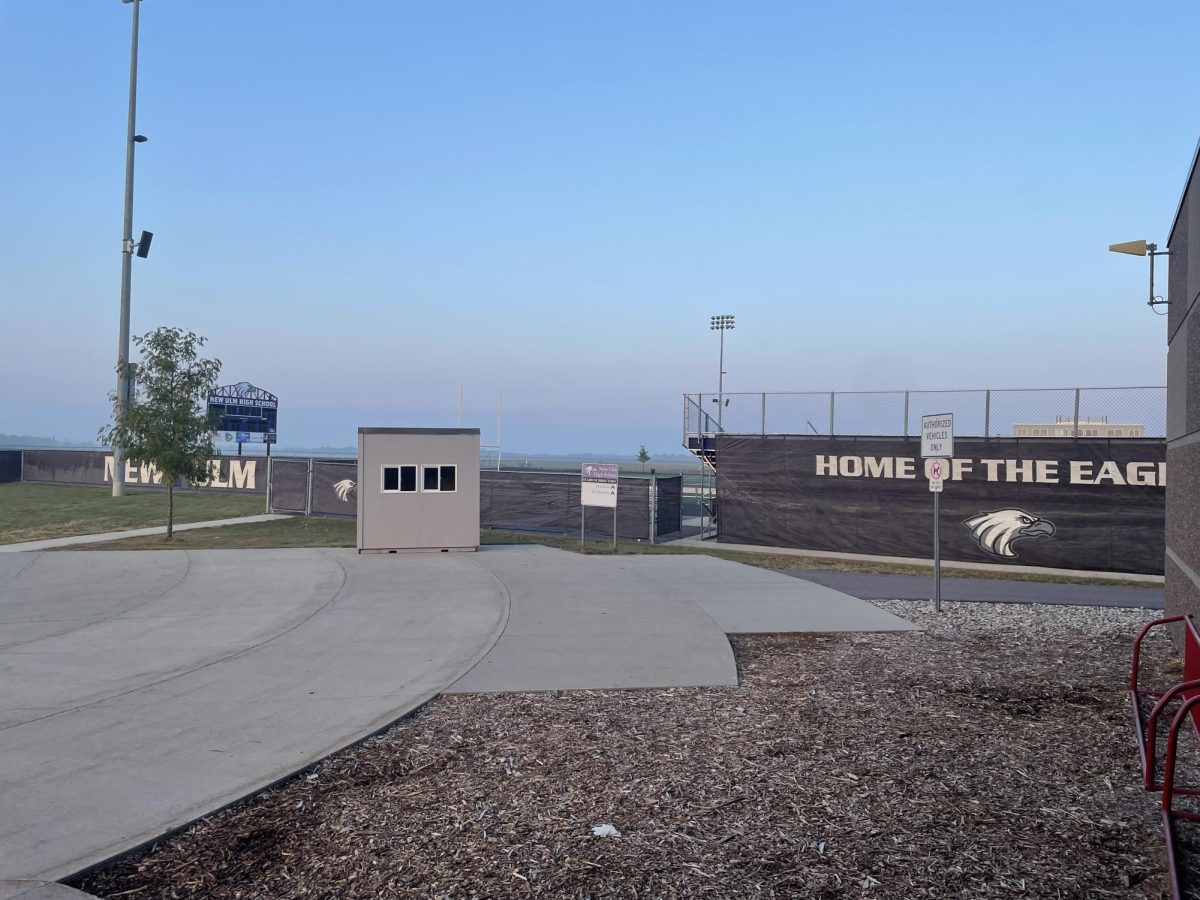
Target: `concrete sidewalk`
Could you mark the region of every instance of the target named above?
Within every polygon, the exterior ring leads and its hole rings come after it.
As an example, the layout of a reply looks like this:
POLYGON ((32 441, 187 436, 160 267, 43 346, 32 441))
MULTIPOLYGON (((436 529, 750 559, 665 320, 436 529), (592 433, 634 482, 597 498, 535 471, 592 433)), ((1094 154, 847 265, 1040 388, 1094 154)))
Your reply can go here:
MULTIPOLYGON (((166 535, 166 526, 158 526, 148 528, 72 536, 60 538, 9 544, 0 544, 0 553, 12 553, 45 550, 69 546, 108 542, 128 538, 159 535, 166 535)), ((179 524, 174 525, 174 532, 233 525, 251 524, 291 518, 291 516, 278 514, 263 514, 258 515, 200 522, 179 524)))
POLYGON ((182 551, 13 554, 0 557, 0 775, 0 879, 56 881, 138 846, 279 780, 410 713, 468 670, 496 640, 508 615, 507 601, 494 579, 468 553, 407 558, 360 556, 349 550, 182 551))
MULTIPOLYGON (((851 562, 878 563, 932 568, 932 558, 915 558, 810 550, 762 545, 737 544, 696 537, 682 537, 663 543, 697 549, 793 556, 798 557, 797 568, 803 568, 802 558, 836 559, 851 562)), ((1002 573, 1007 572, 1020 574, 1088 579, 1100 579, 1162 585, 1165 577, 1161 575, 1100 571, 1090 571, 1011 564, 942 560, 943 571, 955 569, 1002 573)))
MULTIPOLYGON (((1161 587, 1143 586, 1066 584, 1047 582, 944 577, 942 581, 942 598, 949 601, 1090 606, 1102 607, 1164 609, 1164 592, 1161 587)), ((799 568, 786 574, 864 599, 896 599, 929 600, 933 594, 932 576, 890 575, 805 570, 799 568)))
POLYGON ((359 555, 353 550, 178 550, 0 554, 0 883, 60 880, 131 850, 288 776, 393 722, 440 692, 737 685, 737 671, 728 632, 910 630, 913 625, 844 593, 783 575, 701 555, 588 556, 537 546, 492 546, 474 554, 359 555))
POLYGON ((481 561, 505 587, 511 602, 509 621, 498 643, 475 667, 447 689, 454 693, 723 685, 737 685, 737 668, 730 644, 717 624, 700 608, 675 592, 662 597, 623 563, 635 557, 586 556, 538 546, 485 547, 479 554, 481 561))
POLYGON ((867 631, 905 631, 916 626, 850 595, 778 573, 699 555, 582 555, 536 546, 486 547, 479 560, 504 583, 512 599, 509 622, 501 638, 479 664, 448 689, 453 693, 737 685, 737 668, 727 633, 867 631))

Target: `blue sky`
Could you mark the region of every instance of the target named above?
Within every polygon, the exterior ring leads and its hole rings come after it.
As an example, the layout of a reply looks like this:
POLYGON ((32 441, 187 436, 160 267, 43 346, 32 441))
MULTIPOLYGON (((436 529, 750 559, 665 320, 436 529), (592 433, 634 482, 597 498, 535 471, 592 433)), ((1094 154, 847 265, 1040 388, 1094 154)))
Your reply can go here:
MULTIPOLYGON (((133 332, 172 323, 206 334, 228 381, 248 380, 279 394, 282 443, 302 446, 351 444, 356 425, 453 425, 462 383, 470 422, 494 434, 497 391, 504 390, 504 444, 515 452, 678 450, 682 391, 716 390, 717 357, 709 314, 736 314, 726 354, 728 391, 1163 384, 1164 322, 1144 307, 1145 261, 1107 253, 1107 243, 1143 237, 1164 243, 1197 138, 1196 3, 1162 2, 1149 16, 1120 3, 485 3, 259 1, 232 5, 143 0, 138 129, 151 139, 138 150, 135 228, 157 233, 151 259, 134 261, 133 332)), ((130 5, 113 0, 0 0, 0 167, 0 297, 0 431, 89 439, 104 420, 116 349, 130 5)))

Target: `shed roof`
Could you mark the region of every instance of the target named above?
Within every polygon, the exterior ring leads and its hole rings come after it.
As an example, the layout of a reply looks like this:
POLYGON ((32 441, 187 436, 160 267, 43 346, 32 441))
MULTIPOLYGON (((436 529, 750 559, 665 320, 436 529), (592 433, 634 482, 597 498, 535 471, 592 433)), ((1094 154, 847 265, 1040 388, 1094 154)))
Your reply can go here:
POLYGON ((357 433, 361 435, 365 434, 430 435, 480 435, 480 428, 426 428, 404 427, 360 427, 357 433))

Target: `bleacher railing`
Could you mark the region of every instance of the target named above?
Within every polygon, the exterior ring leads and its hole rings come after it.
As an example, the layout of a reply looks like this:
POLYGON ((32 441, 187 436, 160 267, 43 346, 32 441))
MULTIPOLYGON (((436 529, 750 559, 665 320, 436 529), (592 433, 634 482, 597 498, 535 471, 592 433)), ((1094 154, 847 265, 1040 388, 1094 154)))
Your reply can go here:
POLYGON ((834 436, 918 436, 922 415, 951 412, 955 417, 955 436, 990 437, 1164 437, 1166 432, 1166 387, 1160 386, 1121 387, 820 392, 697 393, 684 395, 684 447, 691 438, 718 434, 808 434, 834 436))

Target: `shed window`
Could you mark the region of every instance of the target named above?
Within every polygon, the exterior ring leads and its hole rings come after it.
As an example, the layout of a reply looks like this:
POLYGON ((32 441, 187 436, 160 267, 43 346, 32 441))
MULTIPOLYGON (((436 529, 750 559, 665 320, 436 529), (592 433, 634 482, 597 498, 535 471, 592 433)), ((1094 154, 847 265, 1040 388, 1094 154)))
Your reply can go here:
POLYGON ((456 492, 457 465, 424 465, 422 469, 422 492, 456 492))
POLYGON ((416 492, 417 488, 417 469, 416 465, 406 465, 400 467, 400 488, 401 492, 416 492))
POLYGON ((381 489, 383 493, 402 492, 416 492, 416 465, 383 465, 381 469, 381 489))

